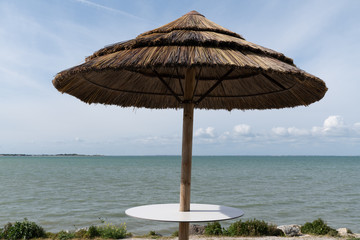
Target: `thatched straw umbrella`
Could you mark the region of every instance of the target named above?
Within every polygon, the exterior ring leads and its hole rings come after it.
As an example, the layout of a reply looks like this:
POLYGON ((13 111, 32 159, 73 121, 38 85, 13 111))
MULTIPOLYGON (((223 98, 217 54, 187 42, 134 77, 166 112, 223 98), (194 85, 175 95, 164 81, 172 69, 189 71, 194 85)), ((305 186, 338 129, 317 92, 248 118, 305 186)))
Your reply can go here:
MULTIPOLYGON (((320 79, 296 67, 291 59, 273 50, 248 42, 241 36, 207 19, 196 11, 192 11, 176 20, 156 29, 144 33, 131 40, 110 45, 96 52, 86 59, 85 63, 58 73, 53 81, 54 86, 61 92, 70 94, 87 103, 97 103, 117 105, 123 107, 142 107, 156 109, 172 108, 176 109, 183 108, 182 170, 181 175, 180 200, 180 211, 190 211, 190 192, 193 124, 193 108, 206 109, 224 109, 228 110, 239 109, 275 109, 302 105, 306 106, 321 99, 327 91, 325 83, 320 79)), ((180 223, 179 238, 186 239, 188 235, 188 224, 180 223)))

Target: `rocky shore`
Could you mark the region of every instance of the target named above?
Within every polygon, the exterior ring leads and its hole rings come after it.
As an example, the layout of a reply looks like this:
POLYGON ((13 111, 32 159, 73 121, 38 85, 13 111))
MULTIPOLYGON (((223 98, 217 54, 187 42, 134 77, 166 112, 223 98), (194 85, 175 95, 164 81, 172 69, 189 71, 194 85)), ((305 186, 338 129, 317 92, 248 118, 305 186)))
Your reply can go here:
MULTIPOLYGON (((342 228, 336 229, 339 235, 338 237, 326 236, 312 235, 302 234, 299 225, 288 225, 278 226, 277 228, 283 231, 286 236, 284 237, 271 236, 255 237, 237 237, 215 236, 208 236, 204 235, 205 226, 199 225, 190 225, 190 239, 193 240, 341 240, 356 239, 360 239, 360 234, 352 233, 346 228, 342 228)), ((177 239, 177 237, 160 237, 156 239, 177 239)), ((139 240, 138 236, 133 238, 125 238, 128 240, 139 240)), ((144 240, 150 240, 154 238, 140 238, 144 240)))

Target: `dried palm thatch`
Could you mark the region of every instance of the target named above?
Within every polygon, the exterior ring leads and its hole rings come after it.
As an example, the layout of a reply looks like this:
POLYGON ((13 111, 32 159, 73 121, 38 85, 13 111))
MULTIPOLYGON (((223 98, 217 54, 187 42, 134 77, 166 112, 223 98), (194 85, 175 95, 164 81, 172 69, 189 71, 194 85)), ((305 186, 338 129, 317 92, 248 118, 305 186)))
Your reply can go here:
POLYGON ((220 26, 207 19, 196 11, 192 11, 176 20, 156 29, 146 32, 131 40, 110 45, 96 52, 80 65, 58 73, 53 82, 54 86, 60 91, 75 96, 85 102, 92 103, 112 104, 124 107, 167 108, 182 108, 184 102, 190 102, 184 100, 184 81, 186 69, 195 68, 196 76, 195 88, 191 102, 195 104, 195 108, 204 109, 265 109, 291 107, 302 105, 308 105, 321 99, 327 91, 325 83, 320 79, 298 68, 293 64, 293 60, 277 52, 246 41, 243 37, 220 26))

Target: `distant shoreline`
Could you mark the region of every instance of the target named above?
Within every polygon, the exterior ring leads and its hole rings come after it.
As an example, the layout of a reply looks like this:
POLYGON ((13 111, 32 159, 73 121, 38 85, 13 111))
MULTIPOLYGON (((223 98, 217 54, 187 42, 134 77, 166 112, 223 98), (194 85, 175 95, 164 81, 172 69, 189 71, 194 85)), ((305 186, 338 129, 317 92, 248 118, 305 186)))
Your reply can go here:
POLYGON ((57 157, 58 156, 63 157, 61 156, 70 157, 76 157, 76 156, 80 157, 97 156, 105 156, 103 155, 95 155, 77 154, 0 154, 0 157, 33 157, 48 157, 53 156, 57 157))

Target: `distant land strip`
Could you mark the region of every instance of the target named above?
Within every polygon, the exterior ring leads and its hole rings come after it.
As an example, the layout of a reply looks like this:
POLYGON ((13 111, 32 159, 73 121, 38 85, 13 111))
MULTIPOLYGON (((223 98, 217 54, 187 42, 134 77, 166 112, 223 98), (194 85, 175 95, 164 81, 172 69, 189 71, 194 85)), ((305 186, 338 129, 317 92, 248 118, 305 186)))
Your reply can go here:
POLYGON ((0 157, 6 156, 17 157, 32 157, 45 156, 43 157, 50 156, 67 156, 71 157, 76 156, 104 156, 102 155, 91 155, 81 154, 77 154, 71 153, 73 154, 0 154, 0 157))

